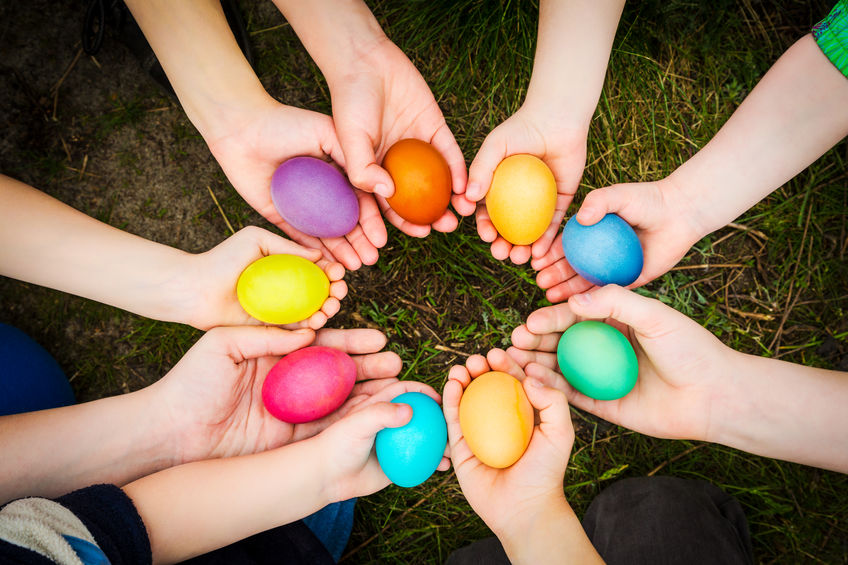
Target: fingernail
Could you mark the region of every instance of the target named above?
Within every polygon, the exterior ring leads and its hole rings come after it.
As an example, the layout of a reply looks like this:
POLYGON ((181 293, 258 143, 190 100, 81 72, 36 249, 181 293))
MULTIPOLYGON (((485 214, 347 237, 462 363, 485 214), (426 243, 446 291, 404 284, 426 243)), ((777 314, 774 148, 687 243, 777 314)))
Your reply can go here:
POLYGON ((374 191, 379 195, 388 198, 390 195, 388 186, 382 183, 378 183, 375 187, 374 191))
POLYGON ((576 302, 579 305, 587 305, 592 302, 592 298, 590 293, 585 293, 581 294, 575 294, 568 300, 576 302))

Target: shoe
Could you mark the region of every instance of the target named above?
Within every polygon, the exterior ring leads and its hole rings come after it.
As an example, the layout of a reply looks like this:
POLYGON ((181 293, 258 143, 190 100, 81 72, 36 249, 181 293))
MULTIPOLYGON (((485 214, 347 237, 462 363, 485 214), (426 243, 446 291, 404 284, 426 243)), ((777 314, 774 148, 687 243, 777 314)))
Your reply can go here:
MULTIPOLYGON (((97 54, 102 47, 106 28, 111 28, 118 39, 130 50, 140 63, 143 69, 171 96, 176 99, 176 95, 160 63, 130 11, 122 0, 91 0, 86 10, 82 33, 82 44, 84 52, 91 56, 97 54)), ((251 67, 254 68, 254 59, 247 31, 241 14, 234 0, 221 0, 221 4, 228 23, 241 50, 251 67)))

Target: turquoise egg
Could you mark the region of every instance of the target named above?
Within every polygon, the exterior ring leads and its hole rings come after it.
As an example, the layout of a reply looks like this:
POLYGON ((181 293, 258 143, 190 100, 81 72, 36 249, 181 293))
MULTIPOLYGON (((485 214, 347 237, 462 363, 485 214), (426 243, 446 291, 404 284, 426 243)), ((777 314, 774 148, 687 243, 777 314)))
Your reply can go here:
POLYGON ((613 326, 597 321, 583 321, 570 326, 560 338, 557 349, 557 359, 562 375, 577 390, 588 397, 600 400, 613 400, 623 397, 629 393, 635 385, 638 373, 638 362, 633 348, 625 336, 613 326))
POLYGON ((442 410, 438 403, 425 394, 417 392, 407 392, 396 397, 392 402, 407 404, 412 407, 413 415, 411 419, 406 425, 396 428, 385 428, 377 433, 375 442, 377 459, 384 473, 394 484, 404 487, 414 487, 426 481, 435 471, 442 459, 447 443, 447 426, 442 410))
POLYGON ((586 226, 578 223, 575 217, 570 218, 566 223, 562 236, 562 244, 565 257, 569 263, 580 276, 595 285, 600 286, 611 284, 626 286, 634 282, 641 272, 643 265, 643 252, 640 241, 632 227, 618 215, 610 213, 594 225, 586 226))

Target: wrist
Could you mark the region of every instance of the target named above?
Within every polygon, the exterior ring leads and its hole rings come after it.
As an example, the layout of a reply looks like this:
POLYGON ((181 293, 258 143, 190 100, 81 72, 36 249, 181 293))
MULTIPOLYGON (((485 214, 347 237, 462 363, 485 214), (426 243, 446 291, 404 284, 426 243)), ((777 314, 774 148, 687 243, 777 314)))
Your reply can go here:
MULTIPOLYGON (((591 552, 591 544, 582 529, 579 520, 564 497, 561 495, 529 513, 516 513, 510 527, 496 534, 512 564, 532 564, 570 562, 576 557, 585 555, 587 548, 591 552)), ((573 562, 587 562, 581 558, 573 562)))
POLYGON ((681 242, 687 250, 704 237, 715 230, 709 228, 708 220, 705 216, 705 205, 698 196, 698 192, 692 189, 692 185, 675 172, 655 183, 658 189, 665 208, 671 212, 666 221, 678 224, 680 228, 676 231, 685 240, 681 242))
POLYGON ((557 492, 552 492, 529 499, 522 500, 521 504, 504 514, 505 522, 488 524, 506 550, 526 545, 529 539, 537 535, 541 528, 544 530, 546 524, 553 518, 559 516, 566 516, 574 513, 561 490, 557 488, 557 492))

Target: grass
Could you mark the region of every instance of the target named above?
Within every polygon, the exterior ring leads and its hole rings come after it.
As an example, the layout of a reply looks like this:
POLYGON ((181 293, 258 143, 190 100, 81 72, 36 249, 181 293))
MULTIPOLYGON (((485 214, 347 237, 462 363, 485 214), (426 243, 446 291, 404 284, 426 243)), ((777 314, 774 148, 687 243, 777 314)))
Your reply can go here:
MULTIPOLYGON (((660 179, 690 157, 711 138, 778 56, 830 8, 824 2, 776 1, 758 3, 723 0, 708 3, 644 0, 627 5, 617 34, 601 98, 589 132, 587 165, 572 213, 587 190, 618 182, 660 179)), ((641 290, 692 317, 737 350, 820 367, 848 369, 846 197, 846 142, 841 143, 809 168, 734 222, 698 243, 680 263, 682 267, 723 264, 741 266, 676 269, 641 290)), ((392 228, 377 265, 346 275, 350 291, 331 327, 381 327, 404 362, 402 378, 419 379, 441 390, 449 368, 472 354, 507 345, 510 331, 538 307, 547 304, 529 267, 495 261, 476 234, 473 221, 465 218, 456 232, 412 240, 392 228)), ((579 515, 597 493, 617 479, 654 473, 709 480, 740 499, 750 523, 757 563, 848 562, 848 479, 843 475, 755 456, 722 446, 645 437, 573 410, 577 438, 563 488, 579 515)), ((530 74, 535 43, 537 4, 523 1, 376 0, 369 3, 389 37, 409 55, 431 87, 469 163, 488 132, 520 107, 530 74)), ((57 356, 72 378, 79 399, 87 400, 141 388, 169 370, 201 333, 179 325, 153 321, 67 295, 13 281, 2 281, 2 317, 57 348, 57 356)), ((451 472, 410 490, 393 486, 359 501, 345 563, 438 563, 459 546, 491 534, 467 504, 451 472)), ((169 144, 160 162, 148 137, 167 101, 146 91, 111 97, 102 116, 80 116, 81 140, 71 146, 76 169, 88 148, 120 140, 115 156, 132 176, 169 164, 184 172, 212 159, 190 124, 180 116, 167 123, 169 144)), ((259 76, 270 93, 286 103, 329 113, 330 101, 326 84, 291 29, 273 8, 244 4, 259 76)), ((184 196, 204 195, 186 224, 188 229, 211 224, 224 239, 229 232, 206 188, 208 184, 233 227, 262 223, 217 170, 178 185, 184 196)), ((63 149, 55 142, 22 148, 19 166, 5 171, 60 196, 75 182, 63 149)), ((138 219, 116 218, 112 209, 118 197, 103 186, 103 197, 80 208, 133 232, 141 226, 166 226, 166 206, 153 200, 140 206, 138 219)), ((32 137, 48 138, 63 125, 38 119, 32 137)))

